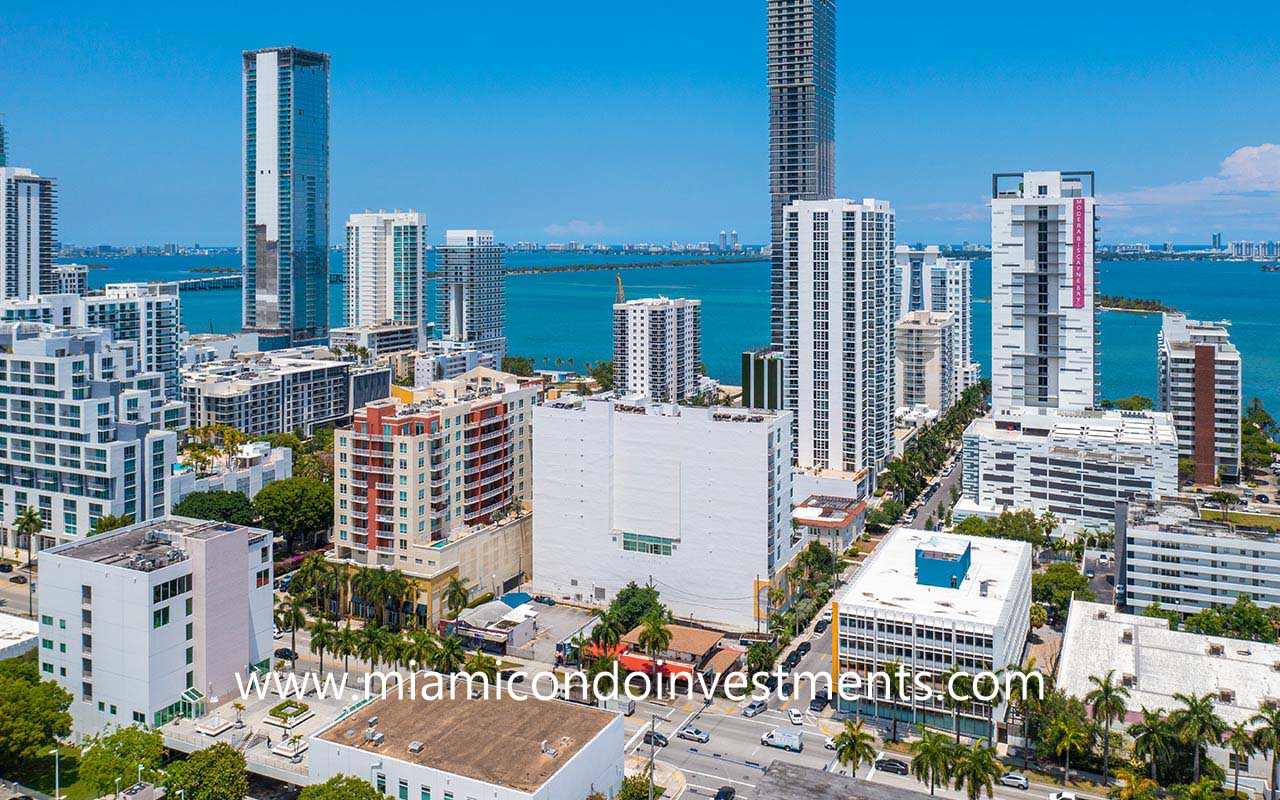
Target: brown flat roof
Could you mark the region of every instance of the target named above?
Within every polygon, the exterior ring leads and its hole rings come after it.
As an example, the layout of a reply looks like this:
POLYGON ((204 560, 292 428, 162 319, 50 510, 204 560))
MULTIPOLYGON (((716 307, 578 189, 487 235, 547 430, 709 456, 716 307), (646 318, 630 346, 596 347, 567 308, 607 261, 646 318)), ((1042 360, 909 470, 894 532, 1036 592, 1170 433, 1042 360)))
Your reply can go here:
MULTIPOLYGON (((689 653, 701 656, 717 646, 724 636, 722 632, 708 630, 668 623, 667 627, 671 634, 671 641, 668 648, 669 652, 689 653)), ((639 644, 639 635, 644 626, 638 626, 623 637, 622 642, 628 644, 636 651, 643 652, 639 644)))
POLYGON ((618 716, 613 713, 573 703, 529 697, 521 702, 508 697, 469 700, 460 686, 457 697, 431 700, 399 698, 393 694, 372 703, 320 734, 319 738, 334 743, 529 793, 536 791, 590 741, 618 716), (379 717, 375 731, 384 735, 384 744, 377 745, 364 739, 370 717, 379 717), (554 757, 544 754, 540 748, 543 741, 558 752, 554 757), (409 752, 410 743, 421 743, 420 752, 409 752))

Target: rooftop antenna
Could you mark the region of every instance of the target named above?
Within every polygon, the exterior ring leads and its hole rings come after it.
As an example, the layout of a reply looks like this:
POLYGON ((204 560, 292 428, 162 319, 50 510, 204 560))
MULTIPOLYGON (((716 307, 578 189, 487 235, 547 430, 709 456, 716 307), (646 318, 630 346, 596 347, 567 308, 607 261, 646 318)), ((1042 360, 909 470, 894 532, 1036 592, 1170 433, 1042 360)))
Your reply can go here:
POLYGON ((620 273, 616 273, 615 276, 617 289, 616 290, 615 303, 620 304, 625 303, 625 296, 623 286, 621 279, 620 273))

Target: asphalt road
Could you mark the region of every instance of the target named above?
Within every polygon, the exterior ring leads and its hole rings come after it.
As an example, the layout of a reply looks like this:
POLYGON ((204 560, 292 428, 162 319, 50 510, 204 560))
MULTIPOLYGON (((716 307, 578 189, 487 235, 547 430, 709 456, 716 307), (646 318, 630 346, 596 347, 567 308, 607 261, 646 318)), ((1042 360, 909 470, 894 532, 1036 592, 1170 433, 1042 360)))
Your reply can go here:
POLYGON ((960 452, 958 450, 942 468, 943 473, 950 469, 950 475, 942 474, 935 485, 939 487, 926 500, 920 501, 915 509, 908 509, 909 513, 914 510, 914 519, 907 527, 922 528, 932 515, 936 522, 940 522, 943 515, 943 511, 952 505, 951 494, 953 488, 959 486, 961 478, 960 452))
MULTIPOLYGON (((864 767, 859 772, 858 777, 869 782, 922 792, 928 792, 928 787, 912 776, 902 776, 864 767)), ((995 800, 1044 800, 1056 792, 1062 790, 1060 786, 1036 783, 1032 783, 1027 791, 1011 787, 997 786, 994 796, 995 800)), ((966 800, 967 796, 964 792, 949 788, 938 787, 935 791, 936 797, 948 800, 966 800)), ((891 752, 882 752, 881 755, 909 762, 909 756, 891 752)), ((1075 791, 1076 796, 1082 800, 1102 800, 1093 795, 1075 791)))
MULTIPOLYGON (((18 584, 11 582, 12 576, 20 574, 26 576, 30 579, 36 579, 37 577, 19 569, 9 573, 0 573, 0 610, 6 613, 27 616, 28 606, 28 584, 18 584)), ((38 612, 38 590, 34 599, 34 606, 38 612)))

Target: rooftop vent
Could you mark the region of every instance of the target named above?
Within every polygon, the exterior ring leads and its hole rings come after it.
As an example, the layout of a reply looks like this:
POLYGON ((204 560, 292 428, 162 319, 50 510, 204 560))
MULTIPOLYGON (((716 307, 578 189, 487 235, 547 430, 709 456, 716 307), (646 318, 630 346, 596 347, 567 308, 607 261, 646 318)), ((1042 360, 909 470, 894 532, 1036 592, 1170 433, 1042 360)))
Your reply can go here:
POLYGON ((1096 619, 1100 620, 1104 620, 1108 618, 1108 612, 1105 610, 1099 610, 1096 614, 1096 619))
POLYGON ((1136 676, 1131 674, 1124 674, 1122 677, 1122 685, 1126 687, 1131 688, 1136 685, 1136 676))
POLYGON ((1224 646, 1219 643, 1209 643, 1207 651, 1209 656, 1220 656, 1224 654, 1224 646))
POLYGON ((1131 629, 1127 629, 1122 632, 1121 642, 1127 644, 1132 644, 1133 640, 1133 632, 1131 629))
POLYGON ((985 597, 989 596, 989 589, 991 581, 987 580, 981 580, 980 583, 980 596, 985 597))
POLYGON ((367 721, 367 725, 371 728, 376 726, 379 721, 379 717, 375 715, 370 717, 367 721))
POLYGON ((420 741, 412 741, 407 748, 408 752, 417 754, 421 752, 424 747, 424 743, 420 741))
POLYGON ((1231 689, 1219 689, 1219 702, 1226 704, 1233 704, 1235 700, 1235 691, 1231 689))
POLYGON ((548 740, 543 739, 541 743, 540 748, 542 753, 552 758, 558 757, 558 750, 549 746, 548 740))

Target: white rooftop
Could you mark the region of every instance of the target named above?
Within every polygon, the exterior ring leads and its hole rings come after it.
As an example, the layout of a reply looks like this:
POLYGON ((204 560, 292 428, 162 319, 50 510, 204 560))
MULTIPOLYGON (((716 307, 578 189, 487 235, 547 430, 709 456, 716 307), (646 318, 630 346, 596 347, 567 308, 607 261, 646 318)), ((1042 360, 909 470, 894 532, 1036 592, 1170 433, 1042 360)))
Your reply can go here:
POLYGON ((973 537, 907 528, 898 528, 890 532, 865 561, 839 602, 841 608, 851 607, 900 613, 963 619, 968 622, 996 626, 1000 621, 1002 613, 1013 600, 1015 576, 1021 572, 1019 566, 1024 560, 1029 570, 1032 554, 1030 544, 1012 540, 982 537, 973 537), (960 586, 954 589, 921 584, 916 580, 915 565, 917 547, 923 543, 933 550, 961 553, 966 545, 971 546, 971 564, 960 586), (985 582, 986 594, 981 593, 985 582))
POLYGON ((16 616, 5 613, 0 613, 0 660, 18 656, 34 648, 38 639, 39 625, 35 620, 16 616))
POLYGON ((1023 408, 1003 411, 994 416, 975 420, 966 432, 978 434, 987 439, 1015 442, 1026 437, 1040 441, 1048 439, 1054 442, 1082 442, 1092 444, 1167 444, 1174 447, 1177 441, 1171 415, 1162 412, 1106 410, 1088 411, 1065 411, 1054 409, 1023 408))
POLYGON ((1280 645, 1261 643, 1169 630, 1167 620, 1119 613, 1108 605, 1075 601, 1071 605, 1058 666, 1057 685, 1068 694, 1081 697, 1090 690, 1089 676, 1102 676, 1114 669, 1117 682, 1130 681, 1129 720, 1138 719, 1137 709, 1173 709, 1182 705, 1172 698, 1175 693, 1214 695, 1214 710, 1229 723, 1249 720, 1262 706, 1264 699, 1280 699, 1280 645))

